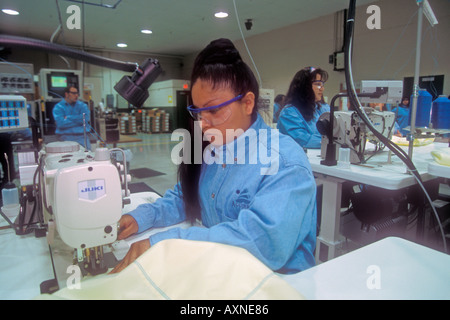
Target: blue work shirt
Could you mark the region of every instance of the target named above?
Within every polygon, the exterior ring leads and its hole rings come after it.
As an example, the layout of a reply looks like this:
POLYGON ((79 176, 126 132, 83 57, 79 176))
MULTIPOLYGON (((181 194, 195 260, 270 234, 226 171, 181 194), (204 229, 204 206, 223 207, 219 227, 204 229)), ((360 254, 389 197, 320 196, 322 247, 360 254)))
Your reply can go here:
POLYGON ((273 122, 276 123, 277 121, 277 119, 278 113, 281 107, 279 103, 274 103, 273 112, 273 122))
POLYGON ((398 128, 403 137, 404 136, 405 136, 410 132, 402 129, 408 126, 409 126, 409 108, 400 106, 399 104, 399 106, 392 108, 394 109, 390 110, 396 114, 396 122, 398 126, 398 128))
POLYGON ((310 121, 306 121, 298 109, 292 105, 287 105, 281 112, 277 123, 277 127, 280 131, 282 133, 290 136, 301 146, 305 148, 318 149, 321 147, 321 135, 318 131, 316 125, 318 118, 325 112, 329 112, 330 108, 328 104, 321 104, 321 108, 316 108, 313 117, 310 121))
MULTIPOLYGON (((294 273, 308 268, 316 264, 313 253, 316 241, 316 184, 307 157, 301 148, 289 137, 282 134, 266 125, 259 115, 258 118, 248 130, 232 142, 218 148, 210 145, 205 149, 199 185, 202 226, 195 226, 185 229, 176 227, 150 236, 150 245, 166 239, 183 239, 215 242, 244 248, 273 270, 284 273, 294 273), (246 162, 236 156, 245 149, 246 162), (256 157, 251 151, 256 142, 258 150, 256 157), (268 165, 267 156, 272 160, 268 165)), ((129 214, 137 221, 140 233, 152 227, 165 227, 184 221, 186 217, 183 204, 181 187, 178 183, 173 190, 169 190, 153 204, 142 204, 129 214)))
MULTIPOLYGON (((90 111, 88 107, 84 102, 77 100, 75 104, 71 105, 63 99, 53 108, 53 115, 56 125, 56 129, 55 133, 60 136, 60 139, 64 141, 75 141, 84 146, 84 137, 83 118, 83 114, 85 114, 86 126, 86 131, 90 132, 90 127, 89 123, 90 119, 90 111)), ((88 146, 85 146, 90 150, 90 142, 88 137, 87 139, 88 146)))

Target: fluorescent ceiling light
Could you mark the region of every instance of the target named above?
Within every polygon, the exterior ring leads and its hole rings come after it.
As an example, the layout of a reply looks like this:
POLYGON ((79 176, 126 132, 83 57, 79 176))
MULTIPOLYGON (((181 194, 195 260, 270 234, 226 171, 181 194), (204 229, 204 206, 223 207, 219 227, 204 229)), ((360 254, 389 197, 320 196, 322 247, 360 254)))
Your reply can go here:
POLYGON ((123 48, 127 47, 127 44, 123 43, 118 43, 117 46, 123 48))
POLYGON ((216 14, 215 12, 215 17, 218 18, 224 18, 228 17, 228 13, 224 12, 217 12, 216 14))
POLYGON ((4 14, 13 15, 19 15, 19 12, 15 10, 11 9, 2 9, 2 12, 6 13, 4 14))
POLYGON ((142 28, 141 33, 148 34, 152 34, 152 31, 148 29, 143 29, 142 28))

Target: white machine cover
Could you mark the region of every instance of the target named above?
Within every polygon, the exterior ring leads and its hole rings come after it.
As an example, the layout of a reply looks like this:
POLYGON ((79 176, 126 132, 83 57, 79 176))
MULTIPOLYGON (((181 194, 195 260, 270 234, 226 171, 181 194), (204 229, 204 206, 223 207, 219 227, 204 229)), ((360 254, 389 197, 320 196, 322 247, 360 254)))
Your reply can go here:
POLYGON ((40 295, 37 299, 148 299, 201 300, 256 299, 305 299, 300 293, 279 276, 244 249, 227 245, 208 242, 173 239, 160 242, 151 248, 121 272, 117 274, 99 276, 82 281, 79 289, 64 288, 51 295, 40 295))

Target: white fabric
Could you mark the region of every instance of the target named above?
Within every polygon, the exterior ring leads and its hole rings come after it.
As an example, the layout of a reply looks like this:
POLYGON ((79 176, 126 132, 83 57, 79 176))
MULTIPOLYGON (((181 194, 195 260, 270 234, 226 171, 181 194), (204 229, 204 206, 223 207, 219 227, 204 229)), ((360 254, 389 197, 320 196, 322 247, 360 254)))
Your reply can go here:
POLYGON ((74 289, 64 288, 51 295, 41 295, 37 299, 174 299, 203 300, 212 299, 216 300, 235 299, 303 299, 303 296, 280 277, 245 250, 237 247, 209 242, 173 239, 163 241, 152 247, 124 270, 118 274, 98 276, 81 282, 80 289, 74 289))

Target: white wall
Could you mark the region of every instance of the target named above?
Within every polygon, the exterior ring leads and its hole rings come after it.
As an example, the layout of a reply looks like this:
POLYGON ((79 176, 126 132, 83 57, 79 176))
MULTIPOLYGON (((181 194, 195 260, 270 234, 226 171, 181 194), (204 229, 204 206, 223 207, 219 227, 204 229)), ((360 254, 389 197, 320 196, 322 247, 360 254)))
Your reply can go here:
MULTIPOLYGON (((334 52, 335 18, 333 14, 273 31, 260 35, 246 38, 247 43, 261 76, 263 88, 274 89, 275 94, 285 93, 292 78, 299 69, 308 66, 322 67, 329 72, 330 78, 326 85, 325 95, 330 99, 340 91, 341 85, 345 83, 344 72, 333 71, 333 67, 328 61, 328 57, 334 52)), ((372 79, 400 80, 414 75, 415 58, 414 54, 417 32, 417 9, 416 0, 381 0, 373 2, 381 8, 381 30, 369 30, 366 26, 366 21, 369 16, 366 12, 367 5, 357 7, 353 59, 353 73, 355 82, 372 79)), ((424 19, 421 62, 420 75, 445 74, 444 94, 450 94, 450 44, 448 40, 450 35, 450 0, 429 0, 439 22, 434 28, 429 27, 428 21, 424 19)), ((93 94, 97 99, 111 93, 116 94, 113 88, 123 75, 131 73, 122 72, 84 63, 85 76, 96 83, 101 82, 100 88, 93 94)), ((36 75, 41 68, 68 68, 63 60, 56 55, 30 50, 14 49, 9 61, 28 63, 33 62, 36 75)), ((151 56, 158 59, 163 67, 164 72, 156 81, 162 81, 172 79, 189 79, 193 61, 197 53, 185 57, 151 56)), ((89 52, 94 54, 121 61, 130 61, 140 63, 149 57, 143 54, 126 53, 114 52, 89 52)), ((241 39, 234 41, 247 64, 253 67, 241 39)), ((81 62, 68 59, 73 69, 81 69, 81 62)), ((275 14, 273 19, 283 19, 275 14)))
MULTIPOLYGON (((306 66, 315 66, 326 69, 330 76, 325 88, 325 94, 329 102, 345 82, 344 72, 333 71, 333 65, 329 64, 328 58, 334 51, 334 14, 245 39, 262 78, 262 87, 275 89, 275 94, 285 93, 294 74, 300 69, 306 66)), ((356 9, 353 58, 352 66, 355 85, 361 80, 401 80, 405 77, 414 77, 415 53, 417 34, 417 6, 415 0, 382 0, 372 3, 379 6, 381 11, 381 30, 369 30, 365 24, 369 16, 366 12, 367 4, 356 9)), ((420 71, 420 75, 445 74, 444 94, 450 94, 450 21, 450 0, 428 0, 440 24, 432 28, 424 17, 420 71)), ((247 63, 253 68, 242 39, 234 42, 247 63)), ((189 79, 189 74, 195 54, 184 59, 184 77, 189 79)), ((274 15, 274 19, 283 19, 274 15)))

